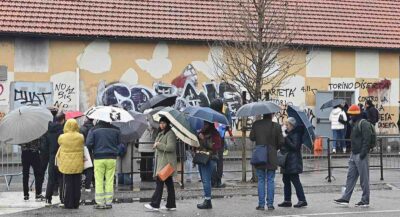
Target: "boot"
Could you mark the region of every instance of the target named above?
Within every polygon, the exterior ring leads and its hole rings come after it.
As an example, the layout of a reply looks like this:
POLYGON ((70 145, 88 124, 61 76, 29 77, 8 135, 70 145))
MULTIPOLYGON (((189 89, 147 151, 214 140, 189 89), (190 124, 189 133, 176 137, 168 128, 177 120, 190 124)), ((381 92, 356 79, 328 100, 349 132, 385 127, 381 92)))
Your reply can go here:
POLYGON ((204 200, 204 202, 200 204, 197 205, 197 208, 200 209, 212 209, 212 205, 211 200, 204 200))

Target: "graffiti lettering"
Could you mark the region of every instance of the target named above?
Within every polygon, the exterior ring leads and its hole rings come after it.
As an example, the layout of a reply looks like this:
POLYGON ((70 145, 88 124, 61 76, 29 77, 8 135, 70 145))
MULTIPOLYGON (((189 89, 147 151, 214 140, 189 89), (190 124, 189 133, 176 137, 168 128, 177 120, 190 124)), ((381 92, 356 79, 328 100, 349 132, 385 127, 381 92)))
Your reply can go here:
MULTIPOLYGON (((3 84, 0 84, 0 96, 3 94, 4 90, 4 88, 3 84)), ((4 101, 7 99, 4 99, 0 98, 0 101, 4 101)))
POLYGON ((295 97, 295 94, 296 88, 291 88, 281 89, 277 88, 279 89, 272 89, 271 88, 270 93, 272 96, 281 97, 295 97))
POLYGON ((46 105, 47 103, 47 97, 53 93, 49 92, 41 92, 41 93, 26 91, 14 89, 14 101, 26 105, 33 104, 46 105))

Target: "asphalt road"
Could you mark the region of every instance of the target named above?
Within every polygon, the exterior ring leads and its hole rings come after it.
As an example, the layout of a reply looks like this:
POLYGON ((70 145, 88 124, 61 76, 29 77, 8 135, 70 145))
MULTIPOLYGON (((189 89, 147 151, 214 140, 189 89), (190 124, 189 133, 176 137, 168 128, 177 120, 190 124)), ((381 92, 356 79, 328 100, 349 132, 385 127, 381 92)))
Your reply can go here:
MULTIPOLYGON (((169 216, 180 217, 196 217, 200 216, 205 217, 247 217, 276 216, 296 217, 319 216, 364 217, 381 216, 396 217, 400 216, 400 208, 399 204, 400 195, 400 191, 396 190, 371 191, 371 206, 368 208, 355 208, 354 205, 359 200, 361 192, 355 192, 349 207, 342 207, 333 203, 332 200, 341 196, 337 193, 317 193, 306 195, 307 199, 309 203, 309 207, 300 209, 290 208, 278 208, 276 204, 276 210, 272 211, 259 211, 255 210, 257 203, 257 197, 251 196, 244 197, 236 196, 230 198, 216 199, 213 200, 214 209, 210 210, 197 210, 196 205, 201 199, 189 199, 177 201, 178 211, 147 212, 143 207, 144 203, 135 202, 133 203, 115 204, 112 210, 95 210, 90 206, 82 206, 77 210, 67 210, 59 208, 45 208, 5 215, 10 217, 47 216, 56 217, 73 216, 90 217, 94 216, 99 217, 109 217, 113 216, 118 217, 132 216, 145 217, 165 217, 169 216)), ((282 195, 277 195, 275 204, 282 201, 282 195)), ((295 198, 292 202, 297 202, 295 198)))

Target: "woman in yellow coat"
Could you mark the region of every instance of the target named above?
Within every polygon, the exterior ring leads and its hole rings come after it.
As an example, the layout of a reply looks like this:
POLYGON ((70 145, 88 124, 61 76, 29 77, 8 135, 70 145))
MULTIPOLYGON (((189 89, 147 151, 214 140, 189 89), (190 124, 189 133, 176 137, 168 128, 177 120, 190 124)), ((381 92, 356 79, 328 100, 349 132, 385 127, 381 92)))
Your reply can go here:
POLYGON ((64 133, 58 138, 58 142, 60 146, 58 152, 56 156, 59 170, 63 175, 64 189, 63 196, 64 194, 64 207, 68 209, 75 209, 79 208, 79 204, 81 193, 80 189, 81 185, 81 174, 83 170, 84 164, 84 136, 79 133, 79 127, 77 122, 75 119, 71 119, 66 122, 64 129, 64 133))

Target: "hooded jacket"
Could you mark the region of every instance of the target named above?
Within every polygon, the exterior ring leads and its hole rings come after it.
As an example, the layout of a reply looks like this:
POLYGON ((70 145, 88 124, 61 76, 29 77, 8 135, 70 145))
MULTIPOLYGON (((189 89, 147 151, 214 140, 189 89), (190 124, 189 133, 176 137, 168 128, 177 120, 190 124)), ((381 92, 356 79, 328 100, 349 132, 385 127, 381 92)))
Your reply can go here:
POLYGON ((86 145, 88 149, 93 150, 94 159, 116 159, 118 155, 118 146, 120 143, 120 130, 108 123, 100 122, 95 127, 90 130, 88 135, 86 139, 86 145))
POLYGON ((332 110, 329 117, 329 121, 331 122, 331 129, 334 130, 340 130, 345 129, 345 125, 339 122, 339 118, 342 114, 344 122, 345 121, 347 121, 347 117, 345 112, 339 107, 337 107, 332 110))
POLYGON ((58 142, 60 146, 56 157, 57 159, 57 164, 59 169, 61 173, 66 174, 78 174, 82 173, 84 164, 83 155, 84 157, 84 139, 83 135, 79 133, 79 127, 77 122, 75 119, 71 119, 66 122, 64 129, 64 133, 58 138, 58 142))

